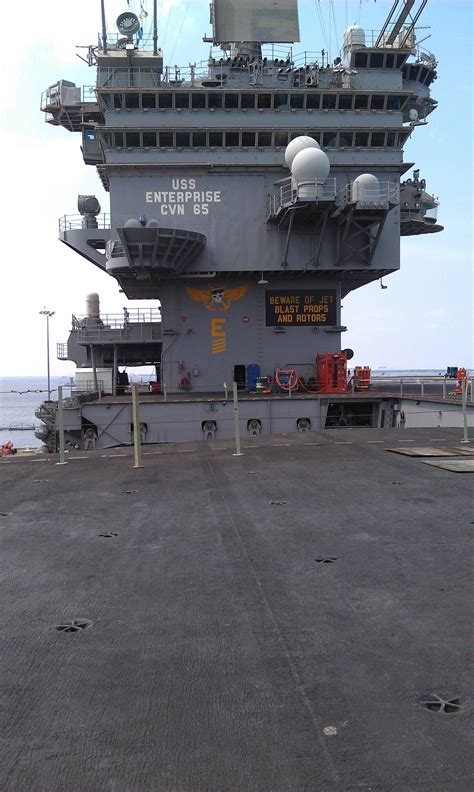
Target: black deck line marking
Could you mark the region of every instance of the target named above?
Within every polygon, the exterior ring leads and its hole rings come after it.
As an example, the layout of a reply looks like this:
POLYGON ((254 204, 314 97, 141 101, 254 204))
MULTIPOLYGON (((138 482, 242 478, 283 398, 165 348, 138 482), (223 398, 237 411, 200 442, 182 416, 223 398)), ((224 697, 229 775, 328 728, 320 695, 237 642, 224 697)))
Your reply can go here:
POLYGON ((297 687, 298 692, 315 728, 317 739, 332 775, 334 782, 340 786, 342 781, 331 755, 322 731, 323 728, 311 705, 302 681, 277 621, 251 559, 247 551, 233 513, 228 504, 226 496, 218 485, 219 483, 209 459, 204 460, 207 465, 216 484, 216 499, 220 499, 229 517, 229 522, 259 591, 267 613, 284 651, 290 672, 297 687))

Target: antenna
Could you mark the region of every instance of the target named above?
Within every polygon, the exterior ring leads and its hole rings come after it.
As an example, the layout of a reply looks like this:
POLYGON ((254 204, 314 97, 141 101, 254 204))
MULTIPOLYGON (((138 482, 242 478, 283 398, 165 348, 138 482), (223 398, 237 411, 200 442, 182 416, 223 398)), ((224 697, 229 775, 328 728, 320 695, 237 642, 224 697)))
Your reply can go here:
POLYGON ((105 4, 105 0, 101 0, 101 6, 102 28, 102 40, 103 50, 104 54, 107 54, 107 42, 106 25, 105 4))
POLYGON ((138 17, 133 13, 129 12, 125 12, 120 14, 116 21, 117 28, 122 35, 126 36, 128 40, 132 41, 133 35, 140 29, 140 22, 138 17))
POLYGON ((158 46, 157 42, 158 42, 157 19, 157 0, 153 0, 153 48, 154 46, 153 52, 154 56, 158 54, 158 46))

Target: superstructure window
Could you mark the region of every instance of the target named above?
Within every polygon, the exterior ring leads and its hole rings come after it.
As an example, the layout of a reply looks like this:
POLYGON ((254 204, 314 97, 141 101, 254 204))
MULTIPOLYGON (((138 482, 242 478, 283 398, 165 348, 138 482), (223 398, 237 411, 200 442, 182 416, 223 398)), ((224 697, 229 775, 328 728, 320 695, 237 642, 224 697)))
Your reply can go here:
POLYGON ((123 95, 118 93, 114 93, 113 96, 113 103, 114 109, 122 109, 124 105, 123 102, 123 95))
POLYGON ((398 143, 399 147, 403 148, 408 138, 410 133, 408 132, 400 132, 398 138, 398 143))
POLYGON ((370 109, 375 110, 382 110, 384 109, 385 101, 385 96, 383 95, 371 95, 370 109))
POLYGON ((374 147, 384 147, 385 141, 385 132, 372 132, 371 141, 371 146, 374 147))
POLYGON ((284 131, 275 131, 274 136, 275 146, 278 147, 286 147, 288 143, 288 133, 284 131))
POLYGON ((203 148, 207 147, 207 136, 205 132, 192 132, 192 143, 193 147, 199 148, 203 148))
POLYGON ((139 108, 139 94, 131 93, 127 93, 125 96, 125 105, 127 109, 135 109, 139 108))
POLYGON ((290 105, 291 109, 303 109, 304 105, 304 94, 291 94, 290 97, 290 105))
POLYGON ((329 130, 323 133, 323 139, 322 144, 323 148, 333 148, 337 147, 337 132, 329 130))
POLYGON ((140 146, 140 134, 137 132, 126 132, 125 137, 125 145, 128 147, 136 148, 140 146))
POLYGON ((357 52, 355 55, 354 64, 356 68, 362 68, 367 67, 368 57, 367 53, 365 53, 357 52))
POLYGON ((387 135, 386 146, 389 147, 394 147, 396 144, 396 133, 394 132, 388 132, 387 135))
POLYGON ((238 147, 239 145, 239 132, 225 132, 225 143, 226 147, 238 147))
MULTIPOLYGON (((319 132, 315 132, 311 133, 312 132, 308 133, 308 136, 314 139, 317 143, 321 145, 321 133, 319 132)), ((298 134, 302 134, 300 133, 296 133, 296 135, 292 134, 291 139, 298 136, 298 134)))
POLYGON ((393 53, 387 53, 386 56, 385 67, 388 68, 393 68, 395 60, 395 57, 393 53))
POLYGON ((222 132, 219 132, 215 131, 213 132, 209 132, 209 145, 211 148, 214 147, 222 147, 223 143, 223 136, 222 132))
POLYGON ((222 94, 218 93, 208 93, 208 105, 209 109, 222 109, 223 98, 222 94))
POLYGON ((401 111, 406 101, 406 97, 399 95, 387 95, 387 110, 401 111))
POLYGON ((226 109, 238 109, 238 103, 239 97, 237 93, 226 93, 224 100, 224 105, 226 109))
POLYGON ((176 131, 176 145, 178 148, 183 147, 190 147, 190 132, 176 131))
POLYGON ((179 92, 175 94, 175 109, 189 109, 189 93, 181 93, 179 92))
POLYGON ((256 136, 255 132, 242 131, 242 147, 255 147, 255 142, 256 136))
POLYGON ((370 67, 373 68, 383 68, 384 53, 371 53, 370 56, 370 67))
POLYGON ((279 94, 274 94, 274 109, 287 109, 288 105, 288 94, 285 93, 279 94))
POLYGON ((352 137, 353 137, 351 132, 340 132, 339 135, 339 147, 344 148, 348 148, 352 147, 352 137))
POLYGON ((322 109, 335 109, 336 107, 336 98, 337 98, 335 94, 324 94, 322 100, 322 109))
POLYGON ((122 148, 124 144, 124 136, 122 132, 115 132, 114 135, 115 143, 115 147, 118 148, 122 148))
POLYGON ((159 132, 159 146, 163 148, 174 148, 174 134, 171 132, 159 132))
POLYGON ((158 105, 160 109, 172 109, 172 100, 173 98, 171 93, 159 93, 158 96, 158 105))
POLYGON ((396 68, 398 69, 402 67, 405 62, 407 58, 407 56, 405 55, 397 55, 396 62, 396 68))
POLYGON ((357 147, 367 147, 368 145, 368 141, 369 133, 367 132, 356 132, 355 135, 355 141, 354 145, 357 147))
POLYGON ((142 135, 143 143, 143 147, 156 147, 156 132, 146 131, 147 132, 144 131, 142 135))
POLYGON ((191 96, 191 105, 193 109, 205 109, 206 105, 206 93, 193 93, 191 96))
POLYGON ((320 105, 320 101, 321 97, 320 94, 310 93, 306 97, 306 108, 308 109, 315 110, 319 109, 320 105))
POLYGON ((156 94, 152 93, 143 93, 142 96, 142 109, 156 109, 156 94))
POLYGON ((354 109, 357 110, 364 110, 368 108, 368 101, 369 97, 366 95, 361 94, 357 95, 356 93, 354 101, 354 109))
POLYGON ((258 109, 271 109, 271 100, 272 98, 270 94, 259 93, 257 97, 257 105, 258 109))
POLYGON ((339 105, 338 105, 340 110, 351 110, 352 108, 352 99, 353 99, 352 95, 348 94, 340 94, 339 97, 339 105))
POLYGON ((255 109, 255 94, 251 93, 242 93, 240 96, 240 103, 241 109, 255 109))
POLYGON ((272 136, 271 132, 267 132, 259 131, 258 134, 258 146, 261 147, 271 147, 272 145, 272 136))
POLYGON ((113 137, 112 133, 108 132, 104 132, 106 133, 102 133, 102 139, 104 147, 108 149, 112 147, 113 143, 113 137))

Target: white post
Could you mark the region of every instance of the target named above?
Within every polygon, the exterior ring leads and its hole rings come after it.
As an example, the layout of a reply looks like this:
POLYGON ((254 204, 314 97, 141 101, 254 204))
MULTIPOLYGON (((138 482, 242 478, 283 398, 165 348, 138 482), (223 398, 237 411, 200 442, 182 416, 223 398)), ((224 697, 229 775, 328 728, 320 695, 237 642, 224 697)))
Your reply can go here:
POLYGON ((64 424, 63 403, 63 390, 62 386, 58 386, 58 405, 57 418, 59 438, 59 461, 56 465, 64 465, 68 463, 65 460, 64 424))
POLYGON ((233 387, 233 406, 234 416, 235 438, 236 450, 232 456, 239 456, 243 455, 241 451, 240 440, 240 427, 239 423, 238 400, 237 384, 234 380, 233 387))
POLYGON ((139 400, 138 395, 139 387, 137 383, 132 383, 132 410, 133 420, 134 442, 134 457, 135 461, 134 468, 143 468, 141 453, 141 439, 140 430, 139 407, 139 400))
POLYGON ((468 381, 466 376, 461 380, 462 396, 463 424, 463 438, 460 443, 469 443, 468 433, 467 416, 467 403, 468 381))

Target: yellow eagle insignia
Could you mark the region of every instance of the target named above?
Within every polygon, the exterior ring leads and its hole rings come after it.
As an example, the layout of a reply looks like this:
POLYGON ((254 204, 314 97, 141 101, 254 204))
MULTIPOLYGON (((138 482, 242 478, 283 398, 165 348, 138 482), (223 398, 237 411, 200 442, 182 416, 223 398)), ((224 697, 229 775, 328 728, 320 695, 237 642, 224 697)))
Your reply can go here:
POLYGON ((188 294, 194 301, 202 303, 209 311, 221 310, 226 311, 230 308, 231 304, 244 297, 248 289, 248 286, 242 286, 230 289, 218 288, 206 290, 202 290, 189 287, 185 287, 188 294))

